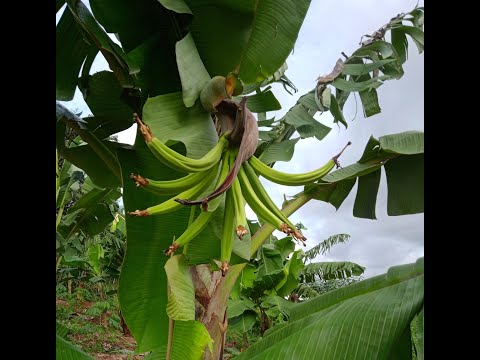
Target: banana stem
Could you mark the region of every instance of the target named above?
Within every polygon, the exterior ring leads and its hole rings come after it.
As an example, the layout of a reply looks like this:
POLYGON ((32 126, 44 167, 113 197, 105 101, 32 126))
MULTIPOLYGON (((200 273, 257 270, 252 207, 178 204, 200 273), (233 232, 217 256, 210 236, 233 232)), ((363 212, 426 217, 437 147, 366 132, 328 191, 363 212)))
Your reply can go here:
MULTIPOLYGON (((266 223, 259 228, 251 238, 251 258, 255 255, 258 249, 265 241, 268 237, 275 229, 274 227, 266 223)), ((303 193, 294 200, 287 204, 281 211, 288 217, 309 201, 315 196, 315 192, 307 194, 303 193)))
POLYGON ((341 167, 340 166, 339 161, 338 163, 338 159, 349 145, 351 145, 351 141, 349 141, 344 147, 336 156, 332 157, 332 159, 335 163, 337 168, 341 167))

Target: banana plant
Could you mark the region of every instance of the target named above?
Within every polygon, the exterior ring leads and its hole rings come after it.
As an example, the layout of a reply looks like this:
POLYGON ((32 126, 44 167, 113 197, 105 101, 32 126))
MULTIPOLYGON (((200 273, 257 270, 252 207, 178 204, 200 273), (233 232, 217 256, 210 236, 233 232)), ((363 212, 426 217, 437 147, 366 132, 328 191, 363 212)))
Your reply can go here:
MULTIPOLYGON (((312 199, 328 202, 338 208, 359 179, 354 216, 373 217, 381 167, 385 166, 389 190, 388 211, 391 216, 423 212, 423 133, 394 134, 370 140, 359 162, 331 173, 342 151, 325 159, 325 166, 304 174, 286 174, 271 168, 275 161, 289 161, 297 139, 290 139, 296 131, 303 137, 324 138, 331 129, 312 117, 318 112, 330 111, 337 121, 346 125, 341 111, 350 93, 359 92, 366 117, 379 113, 377 90, 386 80, 400 79, 409 35, 423 51, 423 8, 395 17, 345 60, 339 60, 330 74, 319 78, 315 89, 299 98, 297 104, 279 121, 266 122, 265 112, 279 109, 279 104, 268 87, 272 82, 293 85, 285 75, 285 62, 294 45, 310 2, 289 0, 188 1, 147 0, 137 1, 90 0, 90 9, 80 0, 69 0, 57 26, 57 101, 71 100, 77 85, 94 116, 81 118, 56 102, 57 149, 63 157, 84 170, 96 185, 102 188, 123 187, 128 245, 120 278, 119 300, 125 320, 137 341, 137 353, 149 352, 148 359, 217 359, 221 357, 228 324, 227 300, 239 276, 273 231, 278 229, 302 244, 307 240, 300 229, 287 218, 312 199), (275 182, 305 186, 303 191, 278 208, 258 180, 259 175, 275 182), (135 121, 138 129, 135 145, 129 146, 108 141, 108 136, 131 126, 135 121), (262 226, 253 231, 247 225, 244 215, 245 202, 249 204, 261 220, 262 226), (72 129, 86 143, 71 149, 63 146, 66 129, 72 129), (90 74, 92 62, 100 51, 112 70, 90 74), (267 125, 272 131, 260 133, 257 127, 267 125), (387 32, 392 34, 391 44, 384 39, 387 32), (115 34, 115 42, 107 33, 115 34)), ((373 342, 373 347, 396 340, 391 337, 373 342)))
POLYGON ((348 279, 362 275, 365 268, 357 264, 349 262, 320 262, 305 264, 309 260, 314 260, 319 253, 324 254, 335 244, 348 241, 350 236, 346 234, 337 234, 330 237, 308 251, 295 250, 295 244, 290 236, 278 240, 273 234, 267 242, 258 250, 255 260, 250 261, 238 278, 230 294, 227 313, 230 326, 229 331, 244 334, 255 326, 261 335, 274 325, 288 320, 293 303, 320 295, 317 291, 309 286, 319 281, 337 279, 348 279))

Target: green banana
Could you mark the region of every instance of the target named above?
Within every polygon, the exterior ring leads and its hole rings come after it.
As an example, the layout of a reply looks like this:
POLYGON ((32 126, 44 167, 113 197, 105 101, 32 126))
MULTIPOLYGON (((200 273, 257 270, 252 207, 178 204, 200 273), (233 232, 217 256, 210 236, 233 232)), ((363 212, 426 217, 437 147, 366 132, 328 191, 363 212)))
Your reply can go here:
POLYGON ((287 217, 275 204, 271 198, 268 194, 253 170, 248 163, 244 163, 243 167, 246 176, 254 192, 262 203, 274 214, 285 223, 287 224, 290 229, 289 232, 296 240, 301 241, 304 246, 307 246, 304 242, 306 239, 302 234, 296 227, 287 217))
POLYGON ((248 233, 247 226, 247 222, 245 210, 245 201, 242 193, 240 184, 238 178, 235 178, 233 182, 232 186, 229 190, 231 190, 233 194, 235 209, 235 231, 238 237, 242 239, 244 235, 248 233))
MULTIPOLYGON (((129 212, 130 215, 139 216, 146 216, 163 214, 174 211, 182 207, 182 204, 177 201, 177 197, 173 197, 166 201, 154 206, 148 208, 144 210, 137 210, 133 212, 129 212)), ((185 191, 177 196, 184 197, 195 197, 199 196, 206 190, 207 190, 217 175, 218 171, 218 165, 211 169, 204 175, 204 177, 198 184, 191 188, 185 191)))
POLYGON ((144 137, 147 145, 155 157, 167 166, 176 170, 188 173, 205 171, 217 164, 220 159, 223 152, 226 148, 229 142, 228 139, 230 132, 227 132, 220 137, 218 143, 205 155, 200 159, 195 159, 189 158, 178 153, 167 146, 159 139, 153 135, 148 125, 142 122, 138 115, 134 113, 134 118, 138 125, 140 131, 144 137))
POLYGON ((253 189, 248 179, 242 166, 239 171, 238 176, 241 187, 242 193, 246 201, 253 211, 264 220, 279 230, 288 234, 289 234, 289 229, 288 225, 284 223, 263 204, 253 189))
POLYGON ((181 178, 175 179, 174 180, 158 181, 147 178, 142 177, 141 175, 131 174, 130 176, 135 182, 137 187, 141 187, 150 192, 161 195, 171 195, 178 194, 194 186, 205 176, 205 172, 198 172, 196 173, 192 173, 181 178))
POLYGON ((221 240, 221 267, 222 277, 226 274, 233 249, 234 235, 235 209, 235 201, 231 189, 226 190, 225 202, 224 213, 223 232, 221 240))
MULTIPOLYGON (((211 198, 209 195, 200 201, 192 201, 185 197, 180 196, 183 194, 180 194, 178 198, 174 200, 183 205, 195 205, 200 204, 205 212, 210 208, 216 209, 221 201, 221 197, 217 197, 211 198)), ((215 184, 215 188, 216 188, 225 181, 226 177, 230 174, 229 160, 231 155, 228 150, 224 156, 223 156, 220 174, 215 184)))
POLYGON ((184 246, 188 243, 200 233, 206 226, 210 220, 214 212, 208 212, 202 211, 196 219, 191 223, 180 237, 174 241, 174 243, 163 253, 167 256, 169 256, 173 253, 180 247, 184 246))
POLYGON ((336 164, 339 168, 338 158, 351 143, 349 141, 346 146, 341 151, 341 152, 328 161, 324 166, 310 172, 298 174, 290 174, 273 169, 266 165, 253 155, 249 158, 248 162, 258 174, 271 181, 281 185, 294 186, 303 185, 317 181, 328 174, 336 164))

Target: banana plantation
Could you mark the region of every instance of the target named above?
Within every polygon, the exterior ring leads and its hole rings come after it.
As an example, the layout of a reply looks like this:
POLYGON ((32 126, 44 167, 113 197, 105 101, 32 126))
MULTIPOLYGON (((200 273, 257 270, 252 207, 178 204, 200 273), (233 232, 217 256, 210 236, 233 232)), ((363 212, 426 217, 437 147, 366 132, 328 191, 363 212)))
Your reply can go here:
MULTIPOLYGON (((408 264, 393 263, 385 273, 368 277, 364 266, 348 259, 324 262, 332 247, 351 245, 350 228, 336 234, 318 234, 309 229, 313 224, 291 220, 296 211, 322 202, 337 209, 349 207, 349 216, 376 222, 377 197, 381 188, 386 187, 386 216, 421 214, 424 210, 424 137, 422 131, 387 132, 336 144, 331 155, 322 149, 322 141, 348 132, 352 119, 346 114, 347 104, 355 103, 360 112, 357 127, 381 114, 382 89, 401 81, 410 58, 424 56, 424 7, 417 6, 389 16, 357 36, 361 43, 337 45, 353 51, 339 51, 336 62, 308 73, 314 88, 297 95, 296 79, 287 77, 289 56, 293 55, 302 25, 314 1, 306 0, 65 0, 56 1, 56 359, 143 359, 147 360, 252 359, 424 359, 424 283, 423 256, 408 264), (301 171, 291 161, 297 144, 313 140, 318 151, 301 171), (268 182, 291 190, 281 203, 273 198, 268 182), (361 144, 363 151, 355 162, 342 161, 354 144, 361 144), (132 145, 119 141, 119 134, 128 129, 137 131, 132 145), (289 109, 279 103, 280 91, 297 101, 289 109), (90 110, 84 115, 71 103, 79 97, 90 110), (95 65, 100 57, 108 69, 97 71, 95 65), (344 200, 354 195, 353 209, 344 200), (332 119, 337 131, 333 131, 325 119, 332 119)), ((340 28, 348 19, 338 19, 340 28)))

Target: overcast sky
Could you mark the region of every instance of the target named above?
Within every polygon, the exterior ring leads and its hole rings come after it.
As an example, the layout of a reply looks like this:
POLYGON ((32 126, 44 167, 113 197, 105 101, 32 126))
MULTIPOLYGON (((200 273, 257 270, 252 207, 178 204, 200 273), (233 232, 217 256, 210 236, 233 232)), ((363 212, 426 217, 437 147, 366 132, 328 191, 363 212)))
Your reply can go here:
MULTIPOLYGON (((365 278, 386 272, 389 267, 400 264, 413 262, 424 254, 424 214, 395 217, 388 217, 386 210, 387 192, 385 175, 383 171, 377 201, 376 214, 378 220, 356 219, 352 214, 357 184, 337 212, 330 204, 313 200, 290 217, 293 223, 301 222, 309 229, 303 232, 307 239, 307 250, 331 235, 339 233, 351 234, 350 242, 334 246, 329 254, 318 257, 316 261, 352 261, 366 267, 365 278)), ((268 119, 274 115, 278 119, 296 103, 298 97, 313 89, 316 77, 330 73, 342 51, 349 55, 358 48, 361 35, 373 32, 398 13, 410 11, 418 1, 409 0, 313 0, 299 35, 293 54, 287 59, 288 69, 286 74, 299 90, 293 97, 285 92, 282 86, 273 85, 273 91, 282 105, 282 110, 266 114, 268 119)), ((361 156, 371 134, 375 137, 410 130, 424 130, 424 54, 419 54, 413 43, 409 40, 409 58, 404 65, 405 75, 399 80, 388 81, 378 89, 379 103, 383 112, 367 119, 363 118, 361 103, 356 104, 352 95, 345 106, 344 113, 349 125, 348 129, 340 128, 333 124, 331 114, 315 115, 316 119, 333 129, 321 142, 314 138, 304 139, 296 144, 294 156, 289 163, 277 162, 276 169, 290 172, 305 172, 320 167, 349 141, 353 142, 340 159, 343 166, 356 162, 361 156)), ((283 194, 292 195, 302 190, 302 187, 287 187, 274 184, 261 180, 275 202, 280 205, 283 199, 283 194)), ((71 109, 83 111, 83 117, 91 113, 77 88, 74 101, 63 103, 71 109)), ((137 130, 136 125, 119 134, 119 141, 132 144, 137 130)), ((107 62, 99 54, 92 67, 92 72, 108 70, 107 62)))

